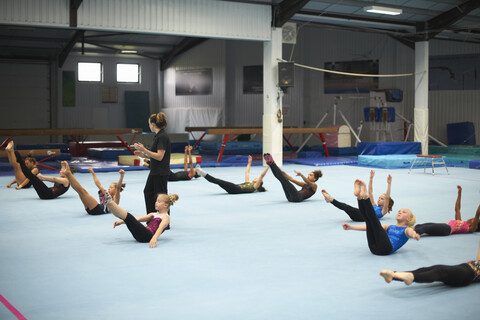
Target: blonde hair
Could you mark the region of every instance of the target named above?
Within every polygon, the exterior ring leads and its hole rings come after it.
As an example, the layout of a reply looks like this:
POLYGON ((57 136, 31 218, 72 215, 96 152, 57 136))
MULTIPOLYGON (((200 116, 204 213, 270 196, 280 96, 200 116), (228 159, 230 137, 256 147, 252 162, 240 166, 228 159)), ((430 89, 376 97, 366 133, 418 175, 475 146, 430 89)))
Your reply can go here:
POLYGON ((169 207, 173 205, 179 198, 180 197, 176 194, 166 195, 168 194, 158 194, 157 198, 160 197, 162 197, 162 200, 167 203, 168 203, 169 207))
POLYGON ((410 210, 410 218, 408 222, 407 221, 407 226, 412 228, 416 223, 416 217, 410 210))

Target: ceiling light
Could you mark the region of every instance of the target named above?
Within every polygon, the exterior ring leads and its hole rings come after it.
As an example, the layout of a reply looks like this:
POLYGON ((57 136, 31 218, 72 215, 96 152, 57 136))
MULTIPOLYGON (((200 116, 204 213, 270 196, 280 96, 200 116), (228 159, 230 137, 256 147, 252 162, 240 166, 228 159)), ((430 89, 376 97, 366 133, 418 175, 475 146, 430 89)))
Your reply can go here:
POLYGON ((135 50, 121 50, 121 53, 124 54, 135 54, 138 52, 135 50))
POLYGON ((368 7, 364 7, 364 11, 372 13, 384 14, 389 15, 397 15, 402 14, 402 9, 390 8, 386 7, 374 6, 366 6, 368 7))

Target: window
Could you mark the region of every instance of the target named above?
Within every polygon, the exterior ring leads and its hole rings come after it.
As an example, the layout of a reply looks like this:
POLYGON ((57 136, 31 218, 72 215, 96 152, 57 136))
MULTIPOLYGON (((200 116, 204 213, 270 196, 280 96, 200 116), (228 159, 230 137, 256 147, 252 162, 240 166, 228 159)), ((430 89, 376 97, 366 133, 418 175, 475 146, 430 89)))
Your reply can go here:
POLYGON ((95 63, 79 62, 78 65, 78 81, 100 82, 102 81, 102 64, 100 63, 95 63))
POLYGON ((117 64, 117 82, 135 83, 139 83, 140 73, 140 69, 139 64, 117 64))

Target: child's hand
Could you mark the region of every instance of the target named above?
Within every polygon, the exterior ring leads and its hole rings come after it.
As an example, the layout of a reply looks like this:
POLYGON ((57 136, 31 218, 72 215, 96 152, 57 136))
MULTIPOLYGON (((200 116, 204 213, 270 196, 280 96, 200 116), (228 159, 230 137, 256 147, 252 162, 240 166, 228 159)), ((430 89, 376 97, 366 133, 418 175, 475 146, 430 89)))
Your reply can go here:
POLYGON ((123 224, 123 222, 119 220, 118 220, 114 222, 113 227, 114 228, 122 224, 123 224))
POLYGON ((370 179, 373 179, 375 174, 375 170, 371 170, 370 173, 370 179))
POLYGON ((344 230, 350 230, 351 229, 351 225, 347 223, 343 223, 342 226, 344 230))

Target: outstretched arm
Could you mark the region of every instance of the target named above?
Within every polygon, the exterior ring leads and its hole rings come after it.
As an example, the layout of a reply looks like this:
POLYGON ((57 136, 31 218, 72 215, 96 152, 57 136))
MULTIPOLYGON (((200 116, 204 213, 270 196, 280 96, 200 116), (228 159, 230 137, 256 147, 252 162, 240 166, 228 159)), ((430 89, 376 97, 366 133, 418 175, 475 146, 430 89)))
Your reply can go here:
POLYGON ((409 227, 405 229, 405 234, 408 238, 412 238, 416 240, 420 240, 420 236, 417 232, 416 234, 415 230, 412 228, 409 227))
POLYGON ((188 147, 189 146, 185 146, 184 155, 184 171, 188 171, 187 153, 188 147))
POLYGON ((262 172, 258 178, 255 184, 254 183, 254 188, 257 189, 260 185, 262 183, 263 179, 270 167, 268 165, 262 172))
POLYGON ((116 185, 116 187, 115 194, 113 198, 114 198, 115 203, 119 204, 120 200, 120 193, 122 189, 123 180, 125 173, 126 172, 122 169, 119 170, 120 177, 116 185))
POLYGON ((252 160, 252 158, 250 154, 248 157, 248 161, 245 172, 245 181, 246 183, 250 182, 249 176, 252 160))
POLYGON ((304 182, 300 184, 296 183, 300 186, 300 185, 303 186, 305 184, 309 184, 316 192, 317 184, 315 182, 311 181, 300 172, 295 171, 296 174, 302 178, 304 182))
POLYGON ((479 242, 479 248, 477 254, 476 260, 480 260, 480 240, 479 242))
POLYGON ((342 226, 344 230, 350 230, 365 231, 366 229, 366 225, 351 225, 347 223, 343 223, 342 226))
POLYGON ((150 241, 149 246, 150 248, 154 248, 157 247, 157 240, 159 236, 163 233, 164 229, 168 226, 169 222, 170 219, 168 215, 167 215, 163 217, 161 222, 158 228, 153 236, 150 241))
POLYGON ((461 215, 460 211, 461 203, 461 199, 462 187, 459 185, 457 185, 458 193, 456 202, 455 207, 455 220, 461 220, 461 215))
POLYGON ((476 232, 479 224, 480 214, 480 204, 477 209, 475 217, 473 218, 471 224, 470 222, 469 232, 474 233, 472 232, 476 232))
POLYGON ((368 190, 369 198, 372 204, 372 205, 376 205, 376 203, 373 196, 373 179, 376 171, 372 170, 370 172, 370 177, 369 181, 368 190))
POLYGON ((189 162, 190 170, 189 170, 191 178, 192 177, 194 177, 196 173, 196 171, 193 166, 192 153, 192 146, 188 146, 188 150, 189 162))
POLYGON ((95 184, 100 191, 104 194, 105 192, 105 190, 101 184, 94 171, 93 168, 88 168, 87 170, 91 173, 95 184))
POLYGON ((391 175, 388 175, 387 180, 387 190, 385 194, 385 199, 383 205, 382 211, 382 215, 384 215, 388 213, 389 205, 390 201, 391 185, 392 179, 391 175))

